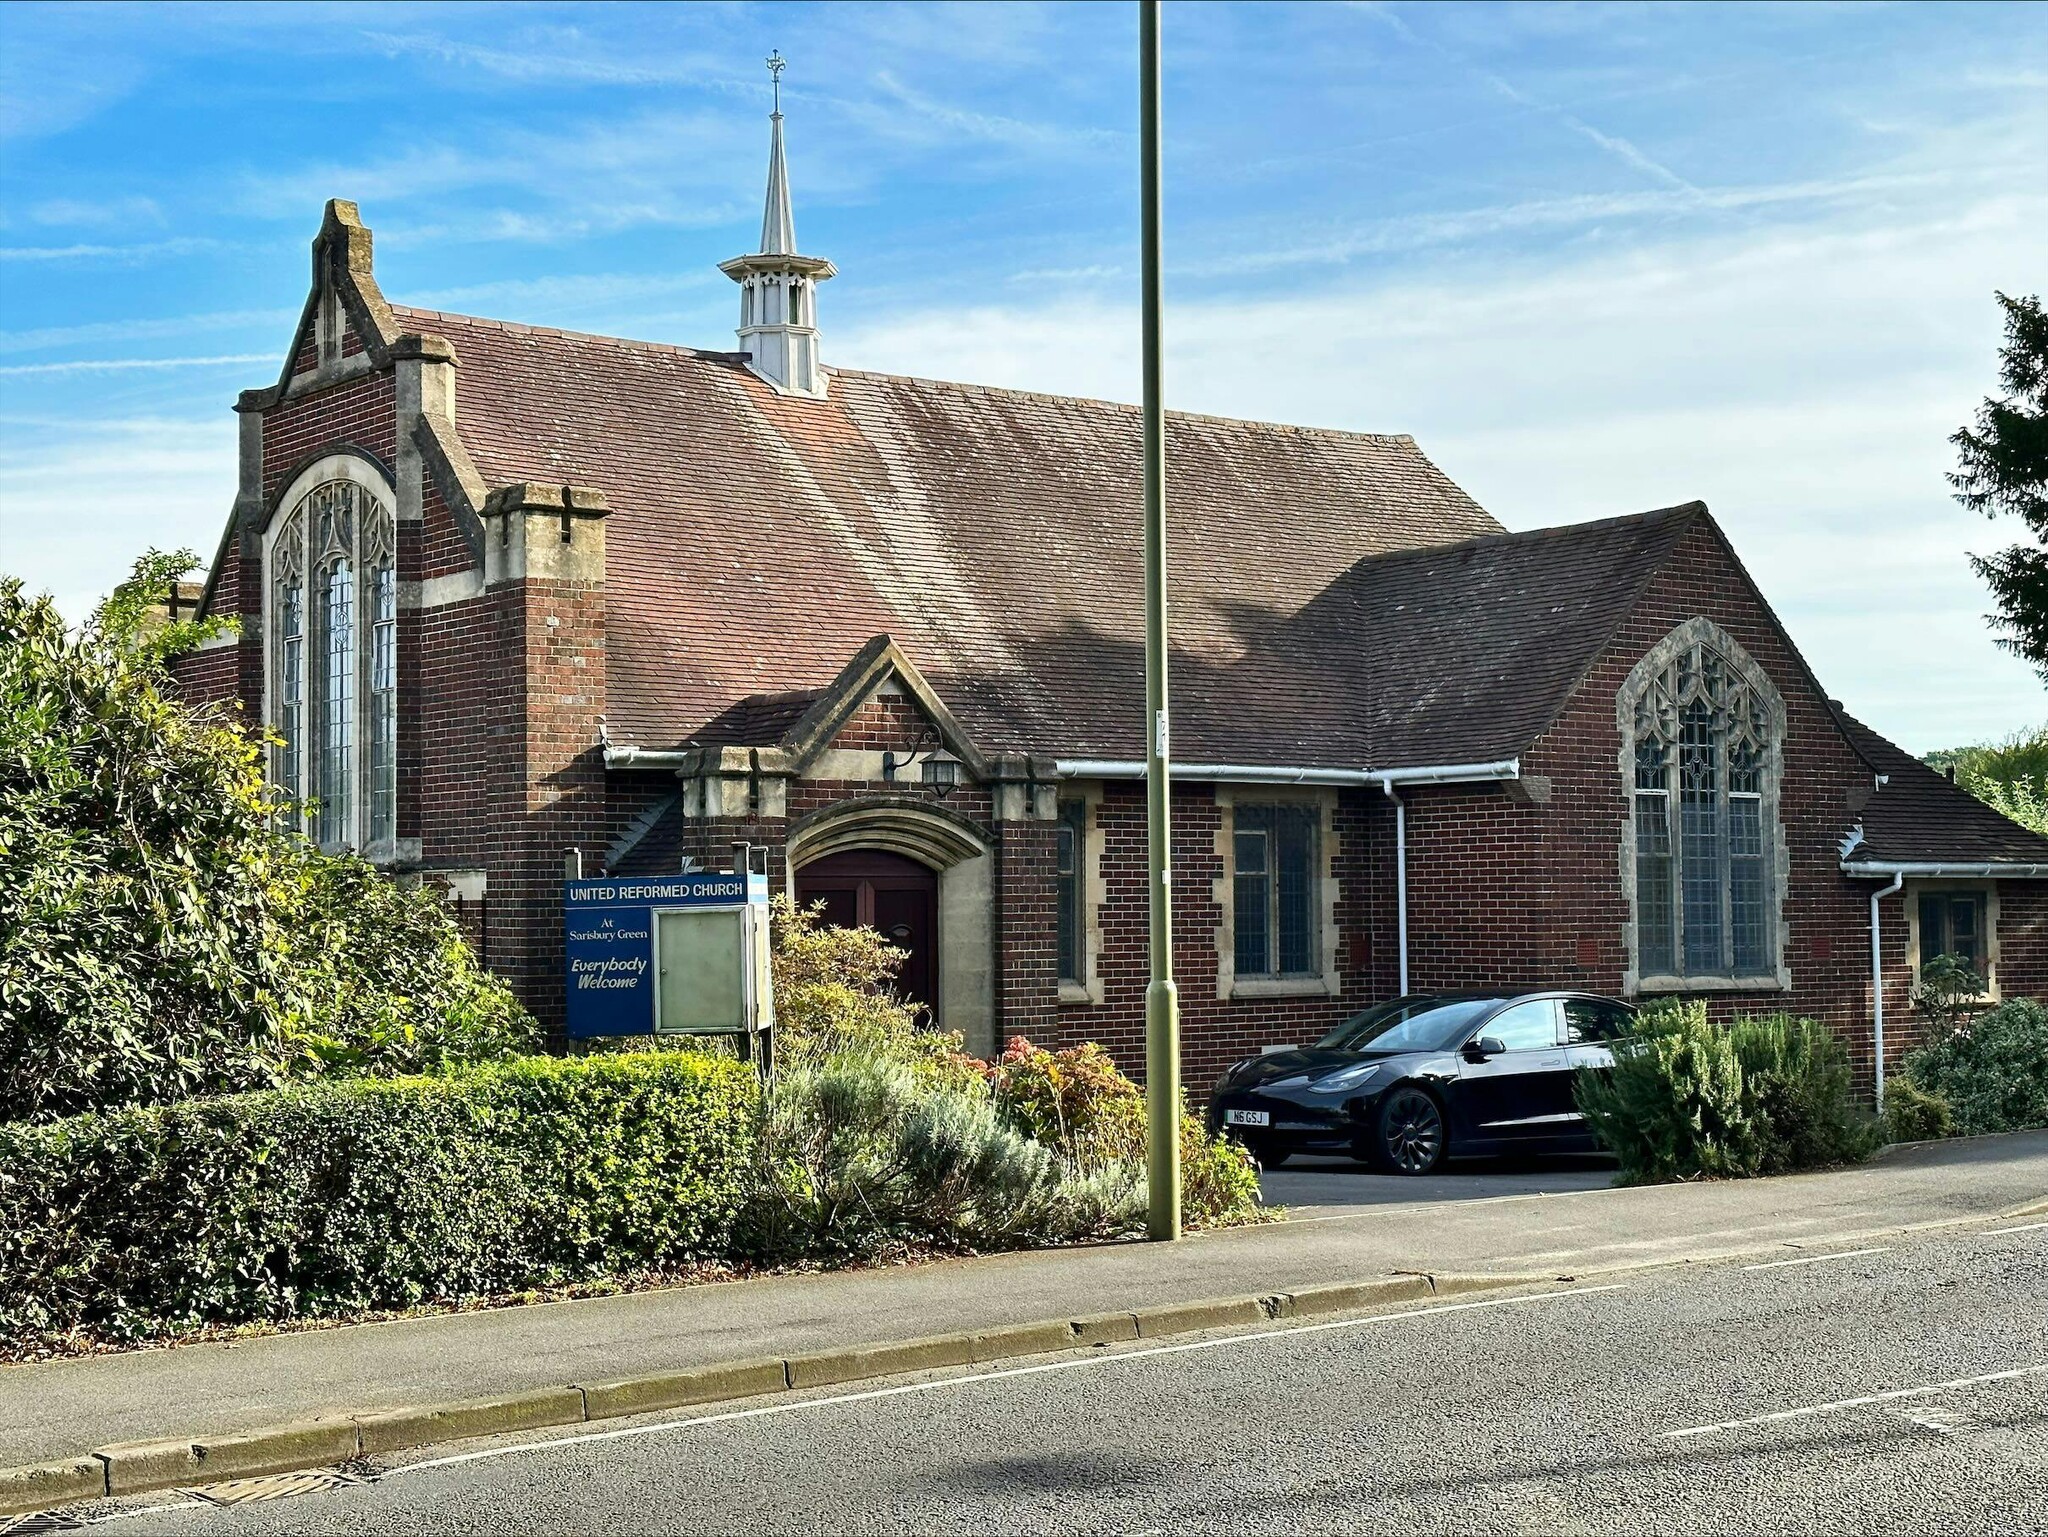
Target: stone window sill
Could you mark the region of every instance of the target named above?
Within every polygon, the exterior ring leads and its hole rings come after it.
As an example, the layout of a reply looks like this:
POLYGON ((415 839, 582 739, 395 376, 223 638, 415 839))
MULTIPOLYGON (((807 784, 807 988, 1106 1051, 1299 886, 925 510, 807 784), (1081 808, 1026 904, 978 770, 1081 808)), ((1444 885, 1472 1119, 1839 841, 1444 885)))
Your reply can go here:
POLYGON ((1694 977, 1656 976, 1639 979, 1632 990, 1638 995, 1720 993, 1787 992, 1792 989, 1789 977, 1778 975, 1744 977, 1698 976, 1694 977))
POLYGON ((1337 990, 1329 978, 1318 976, 1305 977, 1269 977, 1233 978, 1229 993, 1230 1000, 1333 996, 1337 990))
POLYGON ((1059 1003, 1063 1006, 1081 1006, 1098 1005, 1102 1001, 1095 990, 1088 985, 1062 979, 1059 985, 1059 1003))

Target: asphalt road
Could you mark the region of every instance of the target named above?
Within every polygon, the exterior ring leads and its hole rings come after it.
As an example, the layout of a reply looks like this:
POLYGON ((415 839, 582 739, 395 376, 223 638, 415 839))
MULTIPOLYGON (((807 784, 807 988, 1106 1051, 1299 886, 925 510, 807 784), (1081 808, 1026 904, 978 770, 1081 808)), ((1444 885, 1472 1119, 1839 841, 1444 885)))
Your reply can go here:
POLYGON ((1609 1188, 1615 1181, 1618 1166, 1610 1156, 1585 1154, 1448 1160, 1437 1173, 1416 1177, 1379 1173, 1354 1160, 1336 1157, 1300 1157, 1262 1173, 1261 1186, 1266 1203, 1285 1207, 1291 1216, 1302 1218, 1423 1203, 1481 1200, 1506 1196, 1554 1195, 1609 1188))
POLYGON ((1001 1369, 952 1373, 564 1434, 472 1443, 385 1465, 373 1484, 254 1505, 108 1511, 122 1533, 944 1531, 1119 1532, 2015 1532, 2048 1530, 2048 1218, 1894 1239, 1867 1253, 1813 1251, 1782 1261, 1701 1265, 1621 1277, 1604 1287, 1484 1299, 1391 1315, 1126 1347, 1001 1369))

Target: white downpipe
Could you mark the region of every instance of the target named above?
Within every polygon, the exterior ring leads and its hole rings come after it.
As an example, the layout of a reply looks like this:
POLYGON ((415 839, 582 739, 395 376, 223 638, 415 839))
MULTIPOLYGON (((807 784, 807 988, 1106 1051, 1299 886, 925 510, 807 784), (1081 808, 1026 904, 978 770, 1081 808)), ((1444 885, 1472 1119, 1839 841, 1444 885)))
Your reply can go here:
POLYGON ((1875 1091, 1878 1109, 1882 1112, 1885 1080, 1884 1017, 1880 903, 1883 898, 1898 893, 1903 887, 1906 875, 1902 871, 1895 874, 1890 884, 1873 891, 1870 897, 1870 923, 1874 1012, 1875 1091))
POLYGON ((1407 856, 1405 824, 1405 800, 1395 792, 1393 781, 1390 777, 1382 781, 1382 790, 1393 802, 1396 814, 1396 866, 1397 934, 1399 982, 1397 997, 1409 994, 1409 957, 1407 856))

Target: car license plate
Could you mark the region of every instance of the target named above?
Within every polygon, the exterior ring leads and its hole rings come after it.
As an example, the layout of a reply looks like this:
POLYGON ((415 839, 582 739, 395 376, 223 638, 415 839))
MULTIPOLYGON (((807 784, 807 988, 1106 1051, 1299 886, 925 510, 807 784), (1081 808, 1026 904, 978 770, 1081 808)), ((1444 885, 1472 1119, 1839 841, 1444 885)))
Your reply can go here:
POLYGON ((1266 1127, 1270 1125, 1270 1112, 1253 1110, 1230 1109, 1225 1111, 1224 1124, 1254 1127, 1266 1127))

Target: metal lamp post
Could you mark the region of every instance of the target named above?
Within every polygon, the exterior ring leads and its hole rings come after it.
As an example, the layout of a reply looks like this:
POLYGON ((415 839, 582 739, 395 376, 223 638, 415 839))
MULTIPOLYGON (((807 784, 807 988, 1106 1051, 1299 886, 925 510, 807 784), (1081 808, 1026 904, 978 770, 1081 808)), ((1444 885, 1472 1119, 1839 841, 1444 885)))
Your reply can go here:
POLYGON ((1172 973, 1168 676, 1167 672, 1165 462, 1161 344, 1161 170, 1159 0, 1140 0, 1142 275, 1144 497, 1146 588, 1147 797, 1150 980, 1147 993, 1146 1078, 1148 1113, 1148 1238, 1170 1242, 1181 1237, 1180 1120, 1181 1100, 1178 1001, 1172 973))

